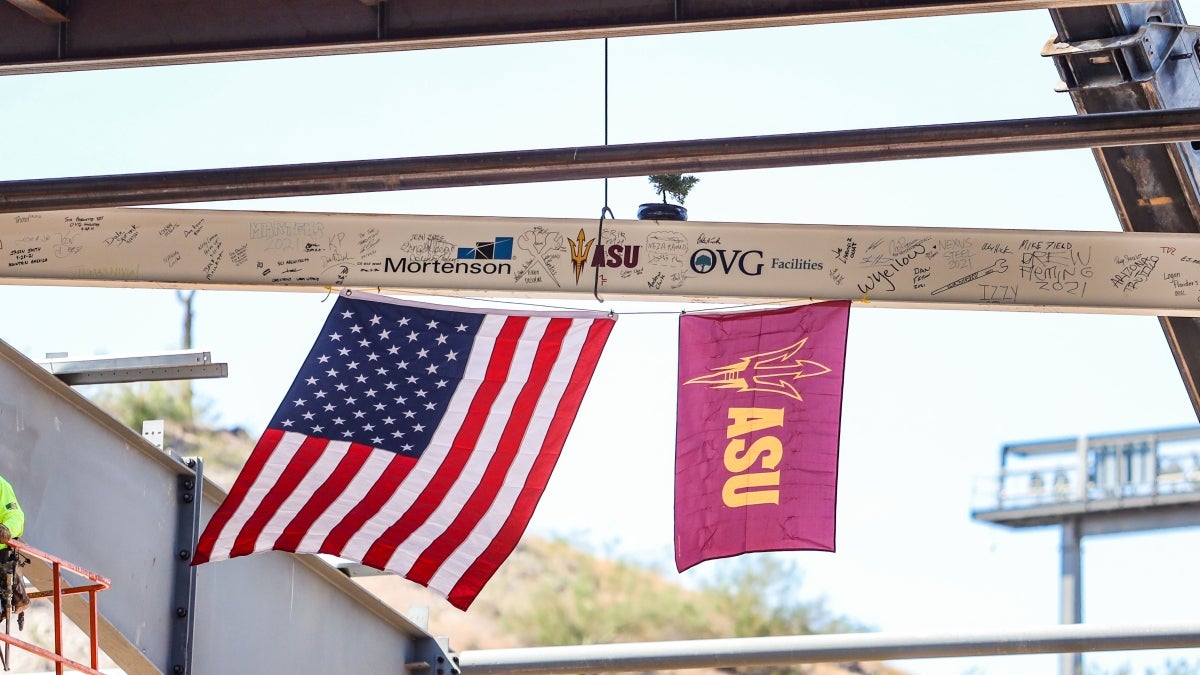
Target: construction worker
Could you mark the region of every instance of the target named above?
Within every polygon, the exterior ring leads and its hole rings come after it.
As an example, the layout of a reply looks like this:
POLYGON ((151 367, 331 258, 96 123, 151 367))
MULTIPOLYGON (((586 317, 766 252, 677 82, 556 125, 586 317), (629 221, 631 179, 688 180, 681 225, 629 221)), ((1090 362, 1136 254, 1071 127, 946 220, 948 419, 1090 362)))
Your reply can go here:
POLYGON ((31 605, 22 577, 18 569, 18 557, 15 551, 7 545, 9 541, 20 537, 24 531, 25 518, 13 488, 7 480, 0 476, 0 614, 8 607, 10 594, 8 587, 11 582, 11 608, 13 613, 18 615, 18 626, 23 627, 23 612, 31 605))
POLYGON ((11 539, 18 538, 23 535, 25 518, 13 488, 7 480, 0 476, 0 549, 8 549, 7 542, 11 539))

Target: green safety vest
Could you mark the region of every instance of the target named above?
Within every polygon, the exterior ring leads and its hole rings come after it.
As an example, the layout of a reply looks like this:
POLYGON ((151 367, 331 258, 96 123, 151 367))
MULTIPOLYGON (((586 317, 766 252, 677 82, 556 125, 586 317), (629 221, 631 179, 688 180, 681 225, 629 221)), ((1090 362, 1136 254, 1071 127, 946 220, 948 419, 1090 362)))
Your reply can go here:
POLYGON ((6 526, 14 538, 22 536, 24 529, 25 519, 23 511, 20 506, 13 488, 9 482, 0 476, 0 523, 6 526))

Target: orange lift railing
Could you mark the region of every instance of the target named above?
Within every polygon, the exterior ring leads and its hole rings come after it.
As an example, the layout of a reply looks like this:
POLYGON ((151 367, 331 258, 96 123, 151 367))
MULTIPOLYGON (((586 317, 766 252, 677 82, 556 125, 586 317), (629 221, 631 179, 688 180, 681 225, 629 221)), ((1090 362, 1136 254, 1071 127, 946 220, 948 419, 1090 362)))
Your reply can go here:
MULTIPOLYGON (((110 581, 104 577, 19 541, 13 540, 8 545, 20 554, 50 563, 52 570, 53 589, 28 593, 30 600, 51 596, 54 609, 54 652, 12 636, 10 632, 10 622, 13 612, 13 595, 14 579, 6 578, 1 586, 3 610, 0 620, 4 625, 4 631, 0 635, 0 640, 5 643, 0 661, 5 671, 9 670, 10 647, 14 646, 55 662, 55 674, 62 675, 65 665, 88 675, 103 675, 98 669, 98 624, 97 593, 110 587, 110 581), (71 660, 63 655, 62 621, 62 596, 87 592, 90 615, 89 637, 90 641, 90 667, 71 660), (62 575, 64 569, 93 582, 89 584, 63 588, 62 575)), ((20 575, 19 567, 14 564, 12 570, 4 569, 4 574, 20 575)))

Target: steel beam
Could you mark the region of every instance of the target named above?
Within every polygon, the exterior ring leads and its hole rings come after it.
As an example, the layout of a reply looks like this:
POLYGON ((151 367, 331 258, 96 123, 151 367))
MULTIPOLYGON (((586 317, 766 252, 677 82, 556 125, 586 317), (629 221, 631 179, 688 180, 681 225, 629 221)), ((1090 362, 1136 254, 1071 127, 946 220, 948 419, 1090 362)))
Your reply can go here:
POLYGON ((210 353, 197 350, 188 350, 158 354, 122 356, 109 355, 96 357, 74 358, 49 358, 40 364, 62 381, 70 385, 75 385, 212 378, 223 378, 228 376, 228 363, 212 363, 210 353))
POLYGON ((12 74, 406 50, 720 30, 1095 5, 1106 0, 854 0, 850 2, 798 0, 652 0, 645 2, 610 0, 582 3, 569 0, 514 0, 502 3, 478 0, 449 3, 421 0, 400 3, 342 0, 312 0, 282 3, 277 0, 180 0, 166 4, 136 0, 111 0, 99 3, 34 0, 11 0, 0 4, 0 74, 12 74))
POLYGON ((1041 441, 1004 444, 1001 448, 1002 464, 1006 455, 1028 456, 1065 453, 1077 449, 1081 440, 1085 445, 1085 452, 1089 452, 1093 449, 1111 445, 1122 445, 1138 443, 1167 443, 1200 440, 1200 427, 1191 426, 1162 430, 1151 430, 1131 433, 1125 432, 1092 435, 1081 439, 1078 437, 1041 441))
POLYGON ((0 213, 327 194, 336 194, 606 178, 672 172, 703 172, 801 166, 1163 143, 1200 138, 1200 109, 1021 119, 793 134, 388 159, 231 168, 0 182, 0 213))
MULTIPOLYGON (((24 534, 30 544, 111 578, 114 585, 99 597, 101 647, 127 674, 144 675, 176 672, 172 638, 178 631, 179 576, 183 571, 179 542, 191 537, 175 535, 185 516, 180 510, 183 489, 201 508, 200 522, 207 522, 226 492, 202 479, 173 455, 162 451, 4 342, 0 345, 0 460, 6 475, 37 507, 37 526, 24 534), (108 527, 97 537, 100 508, 121 514, 120 527, 108 527)), ((189 645, 193 673, 305 673, 353 671, 367 673, 402 673, 417 657, 435 664, 441 646, 432 636, 315 556, 271 553, 196 567, 193 644, 189 645)), ((87 626, 86 607, 80 594, 64 604, 66 614, 79 625, 87 626)), ((49 589, 46 565, 27 567, 36 587, 49 589)), ((197 524, 189 512, 188 529, 197 524)))
MULTIPOLYGON (((1125 111, 1182 109, 1200 105, 1200 57, 1196 48, 1200 32, 1187 25, 1179 2, 1166 1, 1083 8, 1054 9, 1050 12, 1059 35, 1042 53, 1052 58, 1078 112, 1088 115, 1125 111)), ((1198 141, 1158 145, 1098 147, 1093 152, 1125 231, 1200 233, 1200 192, 1197 187, 1198 141)), ((1160 322, 1195 410, 1200 417, 1200 322, 1196 318, 1162 317, 1160 322)))
POLYGON ((1200 235, 1045 230, 627 220, 562 219, 132 208, 0 215, 0 242, 18 242, 0 250, 0 283, 115 287, 277 289, 325 292, 334 287, 516 297, 674 300, 684 302, 781 301, 848 299, 882 306, 1200 316, 1200 235))
POLYGON ((1078 624, 968 633, 934 634, 922 633, 813 635, 633 643, 462 651, 457 659, 463 675, 535 674, 645 671, 694 668, 721 668, 743 666, 948 657, 1037 654, 1177 648, 1200 646, 1200 624, 1141 626, 1132 625, 1102 626, 1078 624))

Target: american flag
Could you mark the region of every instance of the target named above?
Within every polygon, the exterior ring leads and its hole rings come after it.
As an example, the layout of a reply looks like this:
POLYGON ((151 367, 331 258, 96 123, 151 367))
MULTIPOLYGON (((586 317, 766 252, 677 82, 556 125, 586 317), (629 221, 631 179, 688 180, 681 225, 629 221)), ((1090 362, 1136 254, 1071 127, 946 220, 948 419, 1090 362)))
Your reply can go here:
POLYGON ((464 611, 515 547, 531 517, 555 465, 615 319, 600 312, 541 312, 497 313, 403 302, 384 296, 345 291, 339 296, 300 371, 231 489, 201 534, 193 565, 270 550, 330 554, 401 575, 441 593, 464 611))

